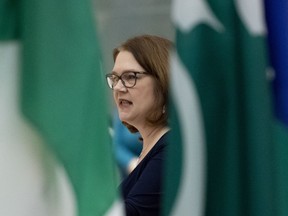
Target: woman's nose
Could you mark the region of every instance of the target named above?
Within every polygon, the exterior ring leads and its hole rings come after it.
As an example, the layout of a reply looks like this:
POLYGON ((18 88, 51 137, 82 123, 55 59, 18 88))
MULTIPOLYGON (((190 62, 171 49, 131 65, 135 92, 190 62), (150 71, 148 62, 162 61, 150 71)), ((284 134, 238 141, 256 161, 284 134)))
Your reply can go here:
POLYGON ((120 91, 125 91, 123 92, 127 91, 127 89, 123 83, 123 82, 120 78, 114 87, 113 90, 120 91))

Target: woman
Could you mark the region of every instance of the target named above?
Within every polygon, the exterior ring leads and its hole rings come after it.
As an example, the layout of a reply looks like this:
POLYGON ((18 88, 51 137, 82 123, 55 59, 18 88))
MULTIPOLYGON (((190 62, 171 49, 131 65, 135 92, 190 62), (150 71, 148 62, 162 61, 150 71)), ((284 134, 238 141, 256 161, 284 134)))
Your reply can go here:
POLYGON ((120 185, 125 202, 125 206, 127 215, 147 215, 151 216, 160 214, 160 206, 163 193, 162 181, 163 167, 165 158, 166 144, 168 128, 166 107, 168 94, 168 68, 169 52, 172 47, 172 43, 168 40, 157 36, 145 35, 136 37, 130 39, 114 50, 114 66, 111 74, 106 75, 108 84, 113 91, 113 95, 118 111, 119 117, 121 120, 131 132, 135 132, 139 131, 143 144, 142 150, 138 158, 137 166, 133 171, 120 185))

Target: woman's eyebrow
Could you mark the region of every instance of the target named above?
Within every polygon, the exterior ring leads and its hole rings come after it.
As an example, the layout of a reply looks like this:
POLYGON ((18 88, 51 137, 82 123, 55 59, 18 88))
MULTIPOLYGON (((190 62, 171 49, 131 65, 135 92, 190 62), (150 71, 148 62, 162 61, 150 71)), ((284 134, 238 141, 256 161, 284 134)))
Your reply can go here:
POLYGON ((117 72, 113 71, 112 70, 110 74, 115 75, 119 75, 117 72))

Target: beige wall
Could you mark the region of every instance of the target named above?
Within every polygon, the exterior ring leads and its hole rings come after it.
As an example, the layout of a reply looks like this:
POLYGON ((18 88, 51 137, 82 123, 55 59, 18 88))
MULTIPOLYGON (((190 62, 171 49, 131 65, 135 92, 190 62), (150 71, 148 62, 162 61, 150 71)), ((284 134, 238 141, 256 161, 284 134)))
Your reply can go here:
POLYGON ((102 50, 104 59, 104 68, 108 71, 112 69, 113 62, 112 59, 112 52, 113 48, 126 39, 134 35, 145 34, 155 34, 166 37, 173 40, 174 36, 174 31, 171 23, 170 14, 171 0, 95 0, 95 12, 98 25, 98 31, 101 41, 102 50))

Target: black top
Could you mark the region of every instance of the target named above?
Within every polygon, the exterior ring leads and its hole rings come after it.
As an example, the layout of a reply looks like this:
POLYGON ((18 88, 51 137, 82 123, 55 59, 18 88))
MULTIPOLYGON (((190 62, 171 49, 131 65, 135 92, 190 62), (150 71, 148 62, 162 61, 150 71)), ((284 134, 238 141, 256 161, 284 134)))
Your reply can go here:
POLYGON ((160 209, 161 199, 163 195, 162 180, 164 161, 167 143, 166 143, 168 132, 162 136, 145 157, 124 181, 122 182, 120 186, 125 203, 126 215, 129 216, 134 216, 138 215, 145 216, 156 216, 160 215, 160 209))

